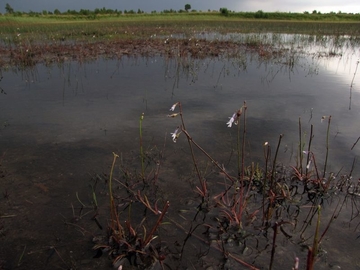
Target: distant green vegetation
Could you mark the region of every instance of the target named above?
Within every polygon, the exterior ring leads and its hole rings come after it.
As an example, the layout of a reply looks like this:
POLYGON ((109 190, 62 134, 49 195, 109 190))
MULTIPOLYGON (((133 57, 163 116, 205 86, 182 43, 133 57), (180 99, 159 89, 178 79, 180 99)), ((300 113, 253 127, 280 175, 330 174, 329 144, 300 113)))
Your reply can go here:
POLYGON ((290 20, 313 21, 360 21, 360 13, 344 13, 340 12, 321 13, 320 11, 314 10, 310 12, 306 11, 302 13, 282 12, 265 12, 261 10, 254 12, 238 12, 232 11, 224 7, 219 9, 218 11, 215 10, 199 11, 192 9, 190 4, 186 4, 183 9, 177 10, 169 9, 171 10, 155 11, 146 14, 142 9, 134 10, 124 10, 101 8, 97 8, 94 10, 85 9, 75 10, 68 10, 62 13, 60 10, 56 9, 52 11, 44 10, 40 12, 31 11, 27 12, 16 11, 7 3, 5 7, 6 13, 0 15, 8 17, 8 16, 23 17, 37 17, 63 19, 85 19, 92 20, 111 17, 144 16, 155 16, 167 14, 176 15, 186 15, 190 16, 197 15, 205 15, 222 16, 231 18, 248 19, 277 20, 290 20))
POLYGON ((178 14, 174 15, 168 14, 140 14, 121 16, 113 16, 103 15, 95 20, 90 20, 85 17, 69 15, 53 16, 0 16, 0 39, 5 41, 23 39, 27 36, 31 39, 45 42, 53 40, 84 39, 88 39, 92 42, 96 40, 133 39, 142 39, 152 37, 164 37, 176 34, 184 36, 191 36, 196 32, 237 33, 281 33, 298 34, 321 35, 348 35, 354 37, 360 37, 360 21, 332 21, 288 20, 254 19, 245 19, 235 16, 222 16, 218 14, 210 13, 198 13, 202 15, 178 14))
POLYGON ((280 33, 322 35, 349 35, 354 39, 360 37, 360 14, 345 14, 340 12, 336 13, 322 14, 316 11, 309 13, 283 13, 279 12, 267 13, 262 11, 252 12, 234 12, 222 7, 219 11, 209 11, 203 12, 191 10, 190 4, 185 5, 186 10, 166 10, 159 12, 146 13, 142 11, 123 11, 107 9, 83 10, 78 11, 72 10, 61 13, 59 10, 27 13, 15 11, 8 3, 6 9, 6 14, 0 16, 0 40, 7 44, 28 40, 35 40, 46 43, 55 41, 76 40, 94 42, 100 40, 123 40, 146 39, 154 37, 164 37, 177 34, 190 37, 196 32, 237 33, 280 33))

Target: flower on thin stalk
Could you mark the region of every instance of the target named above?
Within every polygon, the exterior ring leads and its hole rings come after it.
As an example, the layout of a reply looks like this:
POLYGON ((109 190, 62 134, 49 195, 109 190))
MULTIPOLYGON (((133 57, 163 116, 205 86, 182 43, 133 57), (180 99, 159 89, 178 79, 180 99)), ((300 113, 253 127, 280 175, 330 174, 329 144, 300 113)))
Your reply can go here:
POLYGON ((232 127, 232 124, 235 122, 237 114, 235 112, 232 116, 231 118, 230 116, 230 120, 226 123, 228 127, 232 127))
POLYGON ((181 133, 181 131, 179 131, 180 127, 176 127, 178 128, 172 133, 170 133, 172 137, 173 142, 176 143, 176 142, 178 138, 181 133))
POLYGON ((240 116, 242 113, 242 107, 231 116, 233 117, 230 117, 229 121, 226 123, 228 127, 232 127, 232 123, 233 124, 237 125, 238 124, 238 120, 240 116))
MULTIPOLYGON (((307 155, 312 154, 312 152, 306 151, 305 150, 301 152, 303 152, 303 154, 307 155)), ((310 169, 311 163, 311 159, 309 159, 309 161, 306 167, 308 169, 310 169)))
POLYGON ((311 160, 310 159, 306 167, 308 169, 310 169, 311 164, 311 160))
POLYGON ((177 103, 173 104, 171 108, 170 107, 170 111, 174 111, 176 107, 179 103, 178 101, 177 103))

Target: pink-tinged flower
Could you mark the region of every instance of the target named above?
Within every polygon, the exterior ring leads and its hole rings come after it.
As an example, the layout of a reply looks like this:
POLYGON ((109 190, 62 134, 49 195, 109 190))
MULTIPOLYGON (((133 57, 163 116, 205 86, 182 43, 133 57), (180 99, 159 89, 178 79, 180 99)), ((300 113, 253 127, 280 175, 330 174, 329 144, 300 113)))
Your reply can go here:
POLYGON ((170 107, 170 111, 174 111, 176 107, 179 103, 178 101, 177 103, 173 104, 171 108, 170 107))
POLYGON ((181 132, 180 130, 179 132, 180 127, 176 127, 178 128, 172 133, 170 133, 172 137, 173 142, 176 143, 177 140, 181 132))
POLYGON ((237 125, 238 123, 239 117, 241 116, 242 112, 244 106, 242 106, 239 110, 234 113, 230 119, 226 124, 229 126, 227 127, 232 127, 232 123, 233 124, 237 125))
POLYGON ((231 119, 226 123, 228 127, 232 127, 232 124, 237 121, 237 112, 236 112, 232 115, 233 116, 229 118, 231 119))

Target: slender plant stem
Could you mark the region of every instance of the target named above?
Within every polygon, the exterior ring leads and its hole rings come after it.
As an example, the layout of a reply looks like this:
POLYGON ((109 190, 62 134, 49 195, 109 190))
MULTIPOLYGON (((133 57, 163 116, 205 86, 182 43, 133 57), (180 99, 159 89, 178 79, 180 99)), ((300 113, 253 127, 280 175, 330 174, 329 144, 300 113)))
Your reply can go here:
POLYGON ((307 153, 306 169, 305 172, 306 177, 307 177, 309 168, 308 167, 309 161, 310 163, 311 148, 312 140, 314 136, 313 133, 313 125, 311 125, 311 129, 310 134, 308 146, 307 153))
POLYGON ((319 171, 317 166, 314 154, 311 152, 312 158, 314 165, 315 170, 317 178, 318 179, 320 179, 319 171))
POLYGON ((240 116, 238 119, 238 123, 237 138, 237 160, 238 174, 237 176, 240 181, 241 178, 241 154, 240 156, 241 151, 240 136, 240 118, 241 120, 240 116))
POLYGON ((245 150, 246 132, 246 111, 247 109, 246 102, 244 102, 243 109, 243 116, 244 118, 243 123, 244 121, 242 144, 242 157, 241 164, 242 180, 243 182, 245 175, 245 150))
POLYGON ((332 215, 328 223, 320 237, 318 241, 319 245, 320 244, 323 238, 328 231, 332 222, 333 222, 340 213, 342 208, 346 202, 346 198, 344 198, 341 204, 341 200, 339 200, 338 204, 336 206, 335 210, 334 210, 332 215), (340 208, 338 211, 339 206, 340 208))
POLYGON ((267 183, 269 160, 271 153, 271 149, 269 144, 267 142, 264 146, 265 164, 265 169, 263 187, 262 191, 263 199, 262 205, 263 211, 263 219, 262 221, 264 225, 266 213, 265 207, 266 193, 267 188, 266 190, 267 183))
POLYGON ((319 204, 317 208, 318 216, 318 217, 316 225, 315 234, 312 247, 310 248, 309 248, 307 264, 307 270, 312 270, 314 269, 315 257, 317 256, 319 243, 319 237, 320 221, 321 211, 321 207, 319 204))
POLYGON ((324 167, 323 174, 323 178, 325 178, 326 173, 327 165, 329 150, 329 135, 331 119, 331 114, 328 119, 327 133, 326 136, 326 153, 324 167))
POLYGON ((298 121, 299 129, 299 151, 298 149, 299 153, 299 171, 301 175, 302 173, 302 163, 303 159, 302 144, 302 132, 301 119, 299 116, 299 123, 298 121))
POLYGON ((117 215, 115 207, 114 202, 112 191, 112 185, 113 173, 116 161, 116 160, 119 156, 113 152, 113 160, 110 173, 109 180, 109 189, 110 205, 111 221, 114 226, 115 221, 117 221, 118 223, 117 215))
POLYGON ((144 243, 144 247, 145 246, 149 243, 150 243, 156 230, 159 226, 167 211, 170 205, 169 201, 168 200, 165 204, 163 209, 159 216, 158 220, 157 221, 153 227, 151 231, 146 239, 144 243))
POLYGON ((271 191, 273 188, 273 183, 275 178, 276 170, 276 166, 277 158, 279 150, 279 149, 283 135, 284 134, 280 134, 278 143, 274 158, 273 163, 272 173, 271 177, 271 181, 270 185, 271 191))
POLYGON ((78 195, 78 192, 76 192, 76 197, 80 204, 84 207, 86 207, 86 206, 80 199, 78 195))
POLYGON ((188 134, 186 131, 186 129, 185 122, 183 117, 182 106, 180 102, 179 103, 179 111, 181 119, 182 125, 182 130, 186 135, 187 133, 187 138, 193 161, 196 172, 201 185, 202 187, 202 177, 199 169, 197 163, 194 152, 193 148, 191 143, 192 139, 188 134))
POLYGON ((275 224, 273 228, 274 229, 273 240, 271 254, 269 269, 270 270, 272 270, 273 266, 274 257, 275 253, 276 245, 276 241, 278 228, 278 224, 276 221, 275 224))
POLYGON ((348 175, 349 179, 352 175, 353 171, 355 167, 356 157, 354 157, 351 169, 349 173, 349 177, 348 175))
POLYGON ((25 253, 26 247, 28 246, 25 245, 21 255, 20 256, 20 257, 17 264, 18 267, 21 265, 23 257, 25 253))
POLYGON ((183 129, 184 130, 182 130, 187 137, 191 139, 191 143, 195 145, 203 154, 211 160, 212 164, 216 166, 231 182, 234 182, 234 178, 229 175, 224 169, 223 167, 218 164, 218 162, 213 159, 203 148, 192 139, 190 135, 187 131, 183 129))
POLYGON ((351 106, 352 92, 353 85, 354 79, 356 75, 358 67, 360 60, 358 60, 356 64, 355 72, 354 73, 350 86, 350 90, 349 105, 349 110, 351 110, 351 106))
MULTIPOLYGON (((240 191, 240 195, 239 210, 238 217, 240 228, 242 225, 241 221, 242 219, 242 214, 244 210, 245 206, 244 195, 244 188, 245 168, 245 149, 246 129, 246 108, 247 110, 246 102, 244 102, 243 109, 243 113, 244 121, 243 119, 244 124, 243 131, 242 143, 241 156, 241 179, 240 184, 241 186, 239 190, 240 191)), ((249 185, 250 187, 250 182, 249 185)))
POLYGON ((139 138, 140 148, 141 164, 141 175, 143 180, 145 179, 145 175, 144 158, 143 148, 142 133, 142 124, 144 117, 144 113, 142 113, 141 117, 140 115, 139 126, 139 130, 140 134, 139 138))
POLYGON ((354 73, 351 84, 351 88, 353 85, 354 79, 356 75, 358 67, 360 60, 358 60, 356 64, 355 72, 354 73))
POLYGON ((358 138, 354 144, 353 145, 351 149, 352 151, 353 149, 356 145, 360 139, 360 137, 358 137, 358 138))

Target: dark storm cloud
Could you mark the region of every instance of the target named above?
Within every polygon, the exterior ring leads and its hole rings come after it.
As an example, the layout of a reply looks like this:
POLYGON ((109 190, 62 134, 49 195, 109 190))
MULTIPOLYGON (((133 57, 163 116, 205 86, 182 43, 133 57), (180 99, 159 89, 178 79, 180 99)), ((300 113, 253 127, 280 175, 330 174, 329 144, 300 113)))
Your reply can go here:
POLYGON ((0 12, 4 13, 6 3, 9 3, 14 10, 26 12, 30 11, 35 11, 39 12, 43 10, 52 11, 57 8, 61 11, 65 11, 69 9, 73 10, 88 9, 92 10, 103 7, 111 9, 126 10, 135 10, 140 9, 149 12, 153 10, 160 11, 167 9, 173 9, 175 10, 184 9, 185 4, 189 3, 193 9, 205 11, 209 10, 218 10, 222 7, 226 7, 230 10, 239 11, 255 11, 259 10, 268 11, 299 12, 317 10, 323 12, 338 11, 360 13, 360 3, 356 0, 316 0, 318 1, 308 0, 297 1, 291 0, 101 0, 103 1, 95 0, 0 0, 0 12))

